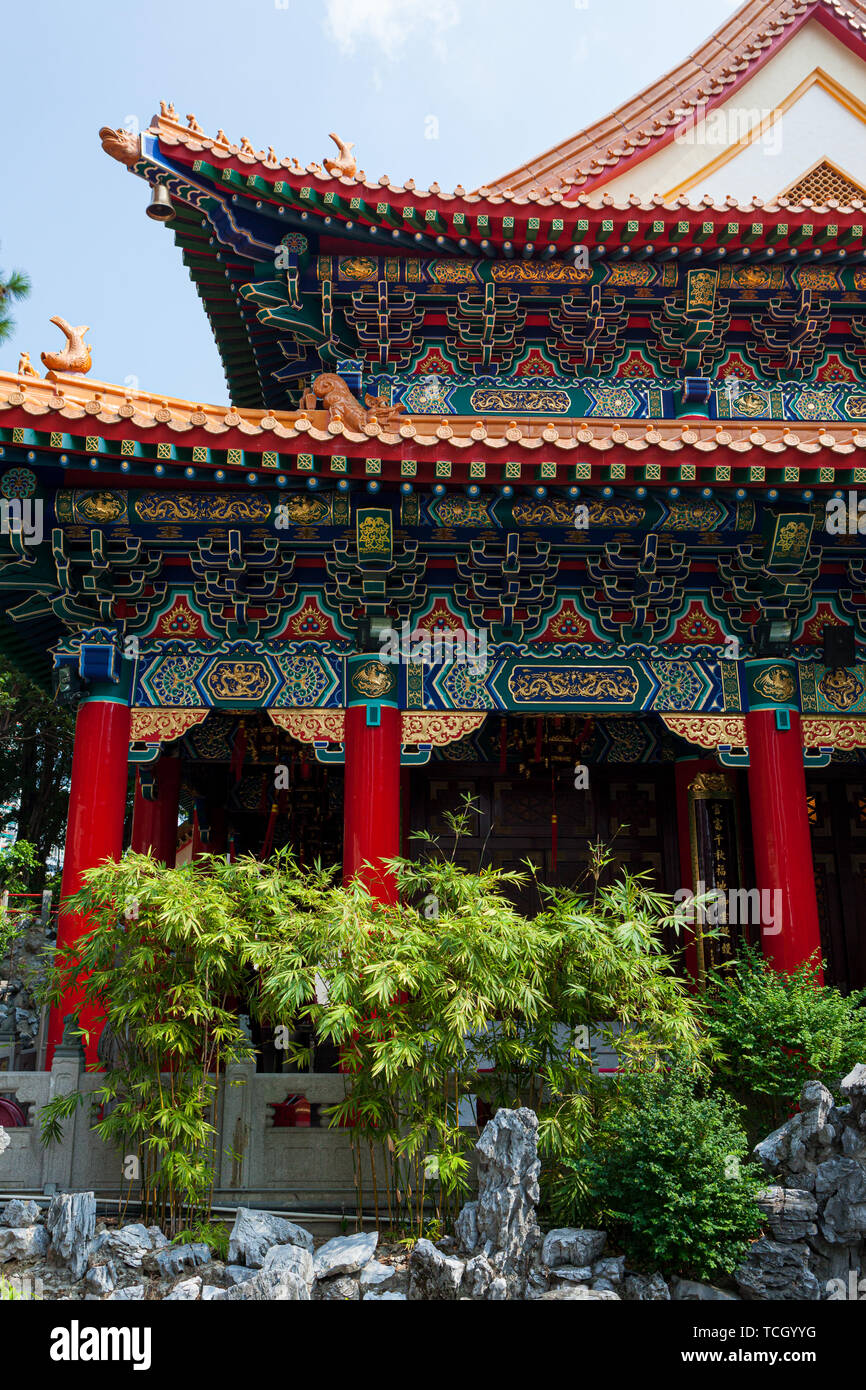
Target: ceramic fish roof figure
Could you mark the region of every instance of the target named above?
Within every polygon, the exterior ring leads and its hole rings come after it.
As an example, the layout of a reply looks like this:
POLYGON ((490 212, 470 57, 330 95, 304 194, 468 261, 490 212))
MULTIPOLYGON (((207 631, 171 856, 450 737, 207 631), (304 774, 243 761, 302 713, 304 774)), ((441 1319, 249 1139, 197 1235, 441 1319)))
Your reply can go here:
POLYGON ((84 341, 84 336, 89 330, 89 326, 72 327, 61 316, 54 316, 50 321, 58 327, 67 339, 67 347, 60 352, 52 353, 41 352, 41 361, 51 371, 84 374, 91 369, 91 348, 84 341))

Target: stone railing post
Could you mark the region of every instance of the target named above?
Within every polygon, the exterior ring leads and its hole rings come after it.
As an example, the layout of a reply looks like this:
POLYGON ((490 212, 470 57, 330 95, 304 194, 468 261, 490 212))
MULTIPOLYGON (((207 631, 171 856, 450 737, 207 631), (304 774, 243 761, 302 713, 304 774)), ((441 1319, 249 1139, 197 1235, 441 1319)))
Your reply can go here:
MULTIPOLYGON (((62 1042, 55 1048, 51 1069, 49 1099, 71 1094, 79 1089, 80 1079, 85 1067, 85 1052, 80 1040, 73 1032, 78 1022, 72 1014, 65 1016, 62 1042)), ((45 1148, 42 1175, 42 1189, 47 1195, 68 1190, 71 1183, 76 1136, 80 1125, 86 1125, 88 1117, 79 1110, 63 1124, 63 1138, 45 1148)))

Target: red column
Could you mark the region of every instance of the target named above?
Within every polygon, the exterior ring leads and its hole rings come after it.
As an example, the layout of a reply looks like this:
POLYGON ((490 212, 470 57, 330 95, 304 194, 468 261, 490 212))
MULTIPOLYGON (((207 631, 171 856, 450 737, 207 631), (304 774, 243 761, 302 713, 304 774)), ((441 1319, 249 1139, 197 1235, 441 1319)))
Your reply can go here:
MULTIPOLYGON (((130 706, 116 699, 96 697, 80 703, 76 723, 60 903, 82 885, 84 871, 109 858, 119 859, 122 852, 128 773, 130 706)), ((81 1005, 81 992, 72 986, 58 1007, 52 1008, 49 1020, 47 1065, 50 1069, 54 1049, 62 1037, 64 1015, 74 1013, 81 1025, 91 1029, 90 1043, 86 1049, 88 1063, 95 1062, 100 1020, 95 1010, 81 1005)), ((70 944, 87 931, 87 917, 61 912, 58 924, 58 945, 70 944)))
POLYGON ((369 711, 370 716, 378 718, 378 724, 368 722, 368 706, 359 703, 346 709, 345 738, 344 830, 343 866, 345 882, 359 873, 373 895, 385 902, 395 902, 397 894, 393 876, 381 868, 382 860, 400 855, 400 792, 401 714, 398 709, 385 705, 369 711), (373 869, 363 870, 364 861, 369 861, 373 869))
POLYGON ((145 798, 141 785, 140 774, 136 774, 135 795, 131 843, 132 849, 140 853, 151 852, 156 860, 171 868, 175 863, 178 809, 181 773, 181 760, 177 758, 162 756, 156 766, 156 796, 152 799, 145 798))
POLYGON ((746 722, 749 751, 749 786, 757 886, 780 895, 775 901, 780 904, 781 931, 771 935, 762 927, 761 938, 764 953, 779 971, 789 972, 818 952, 820 958, 821 944, 806 796, 800 712, 793 709, 785 711, 790 728, 777 728, 776 710, 769 708, 749 712, 746 722))

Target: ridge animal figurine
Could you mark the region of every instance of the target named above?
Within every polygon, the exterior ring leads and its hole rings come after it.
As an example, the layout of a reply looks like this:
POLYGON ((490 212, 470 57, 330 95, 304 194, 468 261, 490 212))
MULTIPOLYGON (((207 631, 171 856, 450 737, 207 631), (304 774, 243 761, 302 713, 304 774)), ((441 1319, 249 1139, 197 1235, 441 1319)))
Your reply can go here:
POLYGON ((341 175, 353 177, 357 169, 357 161, 351 152, 354 148, 354 142, 345 142, 336 134, 330 133, 329 138, 336 144, 340 156, 336 159, 323 159, 323 165, 327 171, 336 177, 341 175))
POLYGON ((331 420, 338 417, 353 431, 361 432, 373 415, 385 429, 393 426, 397 417, 406 411, 402 403, 392 406, 379 397, 365 396, 365 407, 353 396, 344 380, 336 374, 323 374, 313 381, 311 391, 305 393, 302 404, 305 409, 317 409, 319 399, 329 411, 331 420))
POLYGON ((17 375, 24 375, 38 378, 39 374, 31 364, 29 353, 23 350, 20 355, 17 370, 17 375))
POLYGON ((48 369, 58 372, 86 374, 91 368, 91 348, 84 341, 84 336, 89 330, 89 326, 72 327, 61 316, 55 316, 49 321, 58 327, 67 339, 67 347, 58 353, 41 353, 41 360, 48 369))

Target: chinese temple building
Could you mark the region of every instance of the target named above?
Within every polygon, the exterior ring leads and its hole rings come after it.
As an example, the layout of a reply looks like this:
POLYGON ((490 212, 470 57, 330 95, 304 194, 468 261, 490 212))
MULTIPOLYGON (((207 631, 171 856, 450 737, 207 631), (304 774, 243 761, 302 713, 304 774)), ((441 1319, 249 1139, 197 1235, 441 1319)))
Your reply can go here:
MULTIPOLYGON (((0 648, 39 682, 79 693, 63 891, 72 892, 85 868, 122 850, 130 768, 137 778, 131 845, 174 864, 180 805, 190 824, 181 853, 267 854, 281 846, 367 873, 378 894, 394 891, 380 860, 408 850, 413 829, 438 830, 466 792, 477 806, 461 862, 513 865, 529 854, 549 884, 575 882, 597 837, 613 841, 617 863, 654 871, 658 887, 762 891, 780 910, 704 939, 697 925, 690 959, 698 974, 750 935, 782 970, 822 952, 834 984, 866 985, 866 506, 866 272, 866 2, 750 0, 689 59, 610 116, 520 168, 471 192, 368 177, 340 140, 333 158, 307 164, 206 132, 166 103, 142 136, 103 128, 103 149, 143 183, 142 207, 175 238, 224 362, 228 405, 207 405, 93 380, 83 332, 62 323, 68 347, 0 376, 0 489, 10 505, 42 504, 45 541, 36 547, 12 527, 0 540, 0 648)), ((82 929, 67 915, 60 936, 82 929)))

